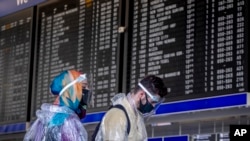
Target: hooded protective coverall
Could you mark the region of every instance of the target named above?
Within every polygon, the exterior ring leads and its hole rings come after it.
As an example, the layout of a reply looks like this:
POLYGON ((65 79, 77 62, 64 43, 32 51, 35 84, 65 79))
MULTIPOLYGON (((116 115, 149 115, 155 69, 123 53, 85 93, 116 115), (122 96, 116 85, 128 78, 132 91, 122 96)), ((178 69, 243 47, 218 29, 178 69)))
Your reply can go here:
POLYGON ((101 122, 101 124, 99 130, 95 139, 97 141, 146 141, 147 139, 147 134, 144 122, 143 116, 137 109, 133 100, 130 96, 130 94, 127 95, 123 94, 117 94, 112 98, 113 105, 119 104, 123 106, 126 110, 130 121, 130 131, 128 135, 127 132, 127 124, 128 122, 124 112, 120 109, 116 108, 112 108, 106 113, 101 122))
POLYGON ((33 123, 31 127, 28 131, 25 136, 24 141, 87 141, 87 133, 86 131, 75 112, 65 106, 64 107, 60 107, 56 105, 48 104, 47 105, 46 103, 41 106, 41 110, 37 111, 37 120, 33 123))
POLYGON ((55 101, 54 104, 50 104, 46 103, 42 104, 41 110, 37 110, 36 114, 37 118, 30 128, 28 129, 26 135, 25 133, 24 141, 87 141, 87 133, 81 122, 79 117, 76 113, 77 110, 79 110, 79 104, 82 97, 82 83, 77 83, 70 87, 61 95, 59 95, 60 91, 68 84, 73 81, 80 76, 79 72, 72 70, 68 71, 64 71, 59 75, 55 77, 50 86, 51 93, 58 96, 55 101))

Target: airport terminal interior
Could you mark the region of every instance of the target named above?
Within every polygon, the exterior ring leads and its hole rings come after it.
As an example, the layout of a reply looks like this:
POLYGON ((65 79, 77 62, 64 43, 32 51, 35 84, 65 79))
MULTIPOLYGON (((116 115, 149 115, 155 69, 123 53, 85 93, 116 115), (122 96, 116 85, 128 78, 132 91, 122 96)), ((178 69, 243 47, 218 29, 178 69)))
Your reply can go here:
POLYGON ((36 112, 43 103, 53 103, 55 96, 51 95, 49 87, 52 79, 61 72, 65 70, 75 69, 86 74, 91 74, 91 91, 93 95, 91 104, 88 108, 86 117, 81 121, 90 138, 96 127, 111 104, 111 98, 119 93, 128 94, 145 75, 153 74, 162 78, 168 89, 168 94, 154 114, 144 118, 147 131, 148 141, 229 141, 233 126, 238 125, 250 125, 250 101, 249 84, 248 13, 248 0, 10 0, 0 0, 0 141, 22 141, 26 131, 36 119, 36 112))

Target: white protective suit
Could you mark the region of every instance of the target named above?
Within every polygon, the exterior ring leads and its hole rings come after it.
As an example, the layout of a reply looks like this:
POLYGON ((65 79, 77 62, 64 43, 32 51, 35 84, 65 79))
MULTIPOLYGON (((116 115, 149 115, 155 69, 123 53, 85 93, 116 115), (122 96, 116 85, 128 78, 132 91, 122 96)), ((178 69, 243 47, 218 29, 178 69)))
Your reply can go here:
POLYGON ((125 94, 116 94, 112 99, 113 105, 121 104, 126 110, 130 121, 130 131, 128 135, 127 132, 127 121, 128 123, 125 113, 120 109, 116 108, 112 108, 106 113, 101 122, 101 124, 98 132, 95 139, 97 141, 146 141, 147 139, 147 134, 144 122, 143 116, 137 109, 134 101, 128 93, 127 97, 125 94))

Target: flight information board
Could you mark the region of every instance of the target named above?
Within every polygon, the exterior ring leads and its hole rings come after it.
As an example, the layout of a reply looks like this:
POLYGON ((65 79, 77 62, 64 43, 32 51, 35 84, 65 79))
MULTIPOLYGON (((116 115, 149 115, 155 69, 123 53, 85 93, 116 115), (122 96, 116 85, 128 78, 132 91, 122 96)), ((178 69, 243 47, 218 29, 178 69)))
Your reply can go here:
POLYGON ((138 83, 141 78, 148 74, 154 74, 163 78, 169 89, 169 99, 173 98, 180 99, 185 98, 209 96, 236 93, 249 91, 248 84, 248 45, 247 36, 248 26, 247 0, 178 0, 135 0, 133 4, 133 12, 132 16, 133 22, 131 55, 130 63, 131 65, 130 70, 131 88, 138 83))
POLYGON ((6 17, 1 17, 0 22, 0 114, 0 123, 5 123, 10 122, 12 123, 20 121, 26 121, 27 107, 27 103, 29 83, 30 54, 31 50, 32 19, 32 15, 33 9, 26 9, 17 13, 5 16, 6 17))
POLYGON ((45 4, 38 6, 38 12, 39 16, 38 21, 38 41, 36 75, 36 81, 34 91, 35 96, 33 102, 33 115, 34 117, 35 110, 39 108, 42 103, 49 103, 54 101, 55 97, 49 93, 49 85, 54 77, 64 70, 75 69, 87 74, 92 73, 94 103, 92 108, 105 107, 110 106, 110 97, 113 97, 117 91, 116 85, 117 79, 117 60, 118 34, 118 12, 119 0, 99 0, 95 1, 89 0, 76 0, 72 1, 63 1, 45 4))

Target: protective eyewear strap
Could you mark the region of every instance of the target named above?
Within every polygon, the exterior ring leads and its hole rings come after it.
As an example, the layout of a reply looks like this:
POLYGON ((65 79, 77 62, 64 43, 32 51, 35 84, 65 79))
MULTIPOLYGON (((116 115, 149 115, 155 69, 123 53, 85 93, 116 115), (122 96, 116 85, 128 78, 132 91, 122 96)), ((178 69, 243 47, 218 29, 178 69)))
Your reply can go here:
POLYGON ((63 92, 71 86, 75 84, 78 80, 77 79, 68 84, 60 91, 59 96, 61 96, 63 92))
POLYGON ((63 92, 71 86, 78 82, 81 82, 87 79, 86 74, 82 74, 84 75, 81 75, 73 81, 68 84, 60 91, 59 96, 61 96, 63 92))

